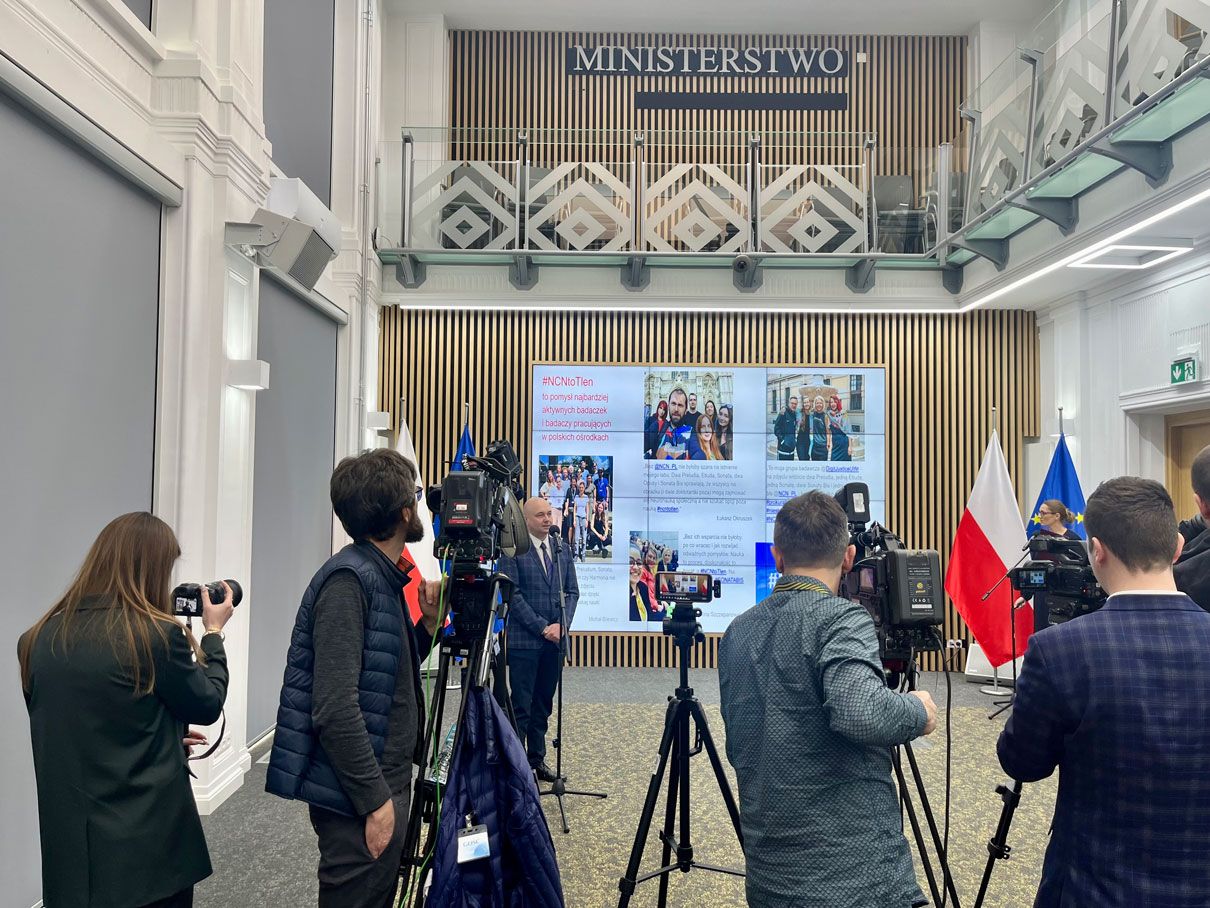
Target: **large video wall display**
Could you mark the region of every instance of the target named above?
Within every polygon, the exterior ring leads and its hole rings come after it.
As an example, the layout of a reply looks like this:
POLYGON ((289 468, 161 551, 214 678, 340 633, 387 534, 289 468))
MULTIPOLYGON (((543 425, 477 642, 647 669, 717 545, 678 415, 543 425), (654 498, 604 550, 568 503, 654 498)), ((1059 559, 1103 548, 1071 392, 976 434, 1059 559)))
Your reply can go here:
POLYGON ((661 570, 710 573, 721 582, 723 595, 703 607, 702 626, 706 632, 724 632, 730 620, 767 595, 776 579, 769 549, 777 510, 791 497, 814 488, 832 494, 848 481, 868 484, 873 518, 882 522, 886 495, 886 380, 883 368, 812 365, 786 367, 542 365, 534 366, 530 493, 550 499, 562 537, 574 554, 581 593, 574 630, 657 632, 669 604, 659 600, 654 575, 661 570))

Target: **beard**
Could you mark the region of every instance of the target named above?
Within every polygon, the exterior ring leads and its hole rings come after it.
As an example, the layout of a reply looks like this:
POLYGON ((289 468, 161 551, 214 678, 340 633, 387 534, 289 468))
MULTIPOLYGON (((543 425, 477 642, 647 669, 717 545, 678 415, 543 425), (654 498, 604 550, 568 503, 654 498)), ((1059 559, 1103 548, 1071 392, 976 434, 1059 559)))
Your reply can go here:
POLYGON ((423 540, 425 535, 423 523, 417 511, 413 508, 410 512, 410 518, 405 528, 405 543, 415 543, 423 540))

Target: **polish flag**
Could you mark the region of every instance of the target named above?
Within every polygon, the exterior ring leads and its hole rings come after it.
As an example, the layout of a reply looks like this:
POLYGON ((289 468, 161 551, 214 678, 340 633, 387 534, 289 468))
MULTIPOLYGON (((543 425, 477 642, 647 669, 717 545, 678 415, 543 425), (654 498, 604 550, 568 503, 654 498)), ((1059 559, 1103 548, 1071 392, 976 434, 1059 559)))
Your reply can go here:
MULTIPOLYGON (((416 504, 416 510, 424 529, 425 536, 422 541, 406 545, 401 560, 405 559, 414 567, 409 582, 404 588, 404 596, 413 622, 420 620, 419 592, 421 579, 434 582, 440 579, 441 571, 439 562, 434 553, 433 519, 423 494, 416 504)), ((418 487, 427 490, 417 457, 409 427, 402 417, 395 450, 416 467, 418 487)))
POLYGON ((1007 579, 986 599, 982 598, 1021 557, 1027 537, 997 433, 993 432, 953 544, 945 580, 945 589, 993 667, 1012 661, 1014 655, 1011 620, 1016 624, 1015 656, 1024 653, 1027 640, 1033 628, 1033 609, 1027 604, 1013 612, 1017 594, 1007 579))

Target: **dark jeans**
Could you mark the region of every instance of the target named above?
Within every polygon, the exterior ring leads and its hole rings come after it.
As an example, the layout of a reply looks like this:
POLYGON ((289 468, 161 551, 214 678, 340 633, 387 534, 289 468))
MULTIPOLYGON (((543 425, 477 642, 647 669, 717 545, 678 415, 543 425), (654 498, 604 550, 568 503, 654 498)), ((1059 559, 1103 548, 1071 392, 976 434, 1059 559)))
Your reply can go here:
POLYGON ((546 751, 545 739, 553 704, 553 697, 557 683, 561 655, 560 646, 545 641, 539 649, 510 649, 508 656, 509 670, 509 684, 518 737, 526 748, 530 764, 535 766, 544 760, 546 751))
POLYGON ((377 860, 372 858, 365 841, 365 818, 351 817, 313 806, 309 807, 311 823, 318 837, 320 856, 318 869, 319 889, 318 908, 393 908, 399 880, 400 859, 407 827, 410 802, 410 788, 393 797, 395 812, 395 830, 386 848, 377 860))
POLYGON ((599 538, 590 532, 588 535, 586 550, 591 551, 599 549, 603 552, 605 548, 612 544, 612 534, 606 535, 604 539, 599 538))
POLYGON ((192 886, 169 897, 147 904, 142 908, 192 908, 194 891, 192 886))

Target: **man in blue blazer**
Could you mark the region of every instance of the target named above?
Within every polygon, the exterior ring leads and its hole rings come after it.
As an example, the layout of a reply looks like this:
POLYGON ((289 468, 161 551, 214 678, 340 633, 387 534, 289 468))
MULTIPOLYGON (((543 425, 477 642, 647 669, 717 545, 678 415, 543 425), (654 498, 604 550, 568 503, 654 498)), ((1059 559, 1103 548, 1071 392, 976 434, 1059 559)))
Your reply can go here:
POLYGON ((510 601, 507 628, 509 686, 518 736, 526 748, 529 761, 541 781, 554 782, 555 774, 545 762, 546 736, 567 631, 571 624, 579 594, 574 564, 571 555, 560 545, 556 555, 557 536, 551 532, 555 519, 549 500, 534 496, 525 502, 523 510, 532 545, 529 551, 517 558, 505 556, 499 560, 498 570, 514 580, 515 585, 510 601), (560 581, 563 590, 567 628, 563 627, 559 603, 560 581))
POLYGON ((1104 482, 1088 500, 1085 517, 1093 570, 1110 598, 1100 610, 1035 633, 1029 641, 1012 714, 997 744, 1001 766, 1013 778, 1029 783, 1061 770, 1053 826, 1035 905, 1041 908, 1080 906, 1147 908, 1187 908, 1210 905, 1210 864, 1204 852, 1210 818, 1210 616, 1176 588, 1171 564, 1181 551, 1173 505, 1165 488, 1153 481, 1124 477, 1104 482))

